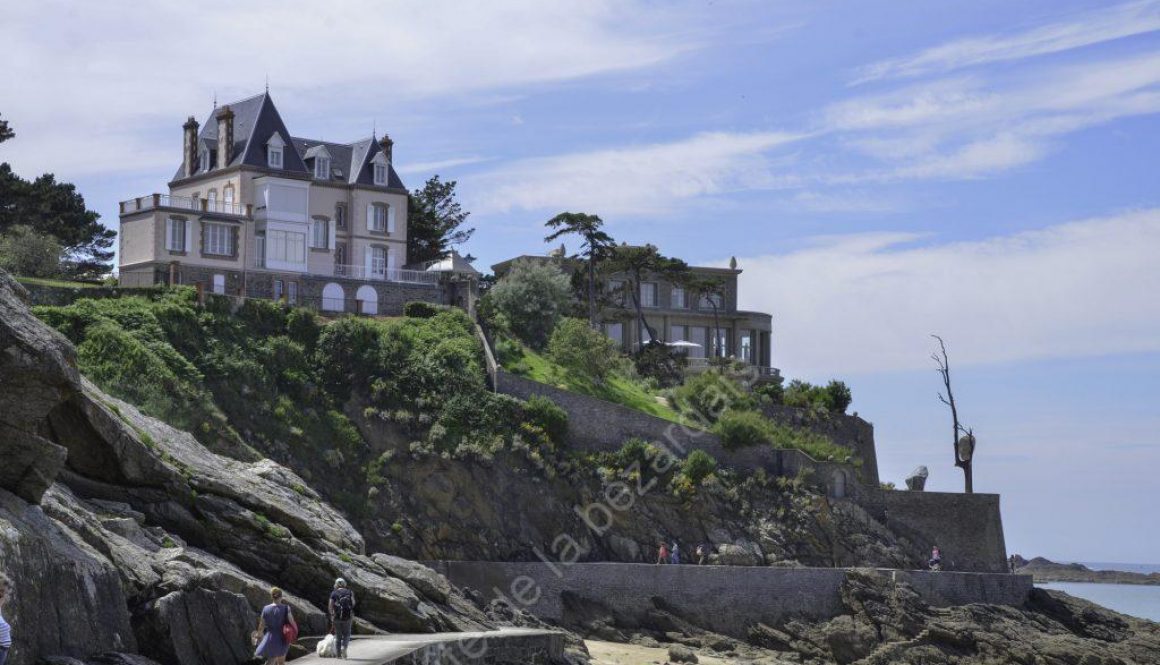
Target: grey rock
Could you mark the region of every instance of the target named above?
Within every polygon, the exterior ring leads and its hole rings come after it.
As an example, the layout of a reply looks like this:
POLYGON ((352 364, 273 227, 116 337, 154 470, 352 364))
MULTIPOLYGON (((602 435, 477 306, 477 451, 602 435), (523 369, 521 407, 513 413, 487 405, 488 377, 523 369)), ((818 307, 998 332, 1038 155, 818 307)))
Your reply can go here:
POLYGON ((386 554, 377 553, 372 556, 372 560, 392 576, 400 579, 430 598, 439 602, 447 602, 452 590, 451 584, 446 578, 430 568, 421 564, 402 558, 386 554))
POLYGON ((678 663, 695 663, 699 662, 697 655, 690 649, 681 645, 674 644, 668 648, 669 659, 678 663))
POLYGON ((908 490, 915 491, 923 491, 929 472, 926 466, 920 465, 914 469, 911 473, 905 480, 908 490))

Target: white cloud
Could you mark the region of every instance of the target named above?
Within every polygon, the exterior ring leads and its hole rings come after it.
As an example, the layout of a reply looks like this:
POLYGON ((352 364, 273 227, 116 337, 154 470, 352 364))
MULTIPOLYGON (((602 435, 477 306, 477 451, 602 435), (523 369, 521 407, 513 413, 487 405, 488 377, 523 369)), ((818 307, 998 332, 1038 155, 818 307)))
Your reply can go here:
POLYGON ((442 170, 449 169, 461 166, 465 166, 489 161, 489 158, 480 156, 462 156, 427 162, 419 162, 409 163, 397 168, 398 172, 403 175, 414 174, 436 173, 442 170))
POLYGON ((131 156, 139 144, 129 139, 111 154, 98 151, 114 137, 137 136, 143 142, 171 136, 170 146, 176 151, 180 123, 187 114, 205 115, 215 90, 221 102, 259 91, 267 75, 284 112, 297 107, 322 117, 329 132, 346 119, 362 130, 376 116, 404 115, 403 106, 419 98, 491 94, 513 88, 646 68, 699 48, 695 13, 678 7, 659 15, 632 3, 597 0, 580 3, 547 3, 529 0, 464 3, 441 0, 390 3, 358 0, 331 7, 307 0, 287 0, 241 3, 212 0, 192 6, 175 0, 145 3, 75 3, 58 0, 26 0, 6 4, 0 30, 8 75, 0 79, 0 99, 20 138, 5 148, 10 160, 29 172, 53 170, 75 174, 92 172, 94 164, 83 156, 98 154, 101 171, 172 166, 174 151, 160 164, 147 155, 131 156), (51 141, 56 135, 69 137, 65 151, 51 141), (351 108, 361 109, 361 118, 341 118, 351 108))
POLYGON ((1082 13, 1068 20, 1037 27, 1013 34, 976 37, 957 40, 925 50, 915 55, 890 59, 867 65, 859 70, 855 84, 881 79, 911 77, 941 73, 982 64, 1009 61, 1060 52, 1160 30, 1160 1, 1144 0, 1082 13))
POLYGON ((861 173, 821 174, 822 181, 838 183, 871 182, 916 179, 965 179, 995 174, 1042 159, 1058 137, 1125 117, 1160 112, 1160 52, 1152 52, 1077 64, 1040 68, 988 81, 980 76, 944 79, 879 94, 862 96, 835 103, 823 110, 819 124, 822 131, 840 135, 842 146, 880 161, 882 165, 861 173))
POLYGON ((801 139, 803 135, 774 132, 733 133, 717 132, 702 134, 678 141, 519 160, 474 178, 469 185, 472 208, 480 213, 503 212, 515 209, 550 210, 581 209, 604 215, 656 214, 671 210, 689 199, 743 190, 778 188, 787 184, 771 172, 766 152, 801 139))
POLYGON ((951 346, 955 362, 961 366, 1032 359, 1160 350, 1160 265, 1156 260, 1160 239, 1160 208, 1056 225, 1040 230, 974 241, 919 244, 924 238, 911 234, 868 234, 820 238, 814 245, 786 254, 742 258, 741 307, 771 312, 774 318, 774 362, 792 375, 820 376, 929 367, 930 333, 942 334, 951 346))

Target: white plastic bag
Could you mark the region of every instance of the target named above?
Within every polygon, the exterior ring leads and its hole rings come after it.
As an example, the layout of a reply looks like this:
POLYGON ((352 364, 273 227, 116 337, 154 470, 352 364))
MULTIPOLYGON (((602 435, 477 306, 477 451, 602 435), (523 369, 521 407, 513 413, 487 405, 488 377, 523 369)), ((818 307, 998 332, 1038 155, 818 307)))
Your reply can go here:
POLYGON ((331 634, 327 634, 317 645, 316 652, 319 657, 328 658, 333 658, 338 656, 335 635, 331 634))

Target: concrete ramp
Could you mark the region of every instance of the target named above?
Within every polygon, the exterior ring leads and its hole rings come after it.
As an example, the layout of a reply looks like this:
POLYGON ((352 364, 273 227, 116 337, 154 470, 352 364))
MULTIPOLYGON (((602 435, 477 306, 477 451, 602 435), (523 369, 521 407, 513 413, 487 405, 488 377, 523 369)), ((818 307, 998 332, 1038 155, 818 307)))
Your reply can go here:
POLYGON ((510 628, 504 628, 493 631, 452 633, 412 634, 395 634, 383 636, 354 636, 346 661, 312 655, 294 660, 294 664, 321 663, 356 663, 364 665, 490 665, 519 665, 556 662, 563 656, 563 636, 552 631, 510 628))

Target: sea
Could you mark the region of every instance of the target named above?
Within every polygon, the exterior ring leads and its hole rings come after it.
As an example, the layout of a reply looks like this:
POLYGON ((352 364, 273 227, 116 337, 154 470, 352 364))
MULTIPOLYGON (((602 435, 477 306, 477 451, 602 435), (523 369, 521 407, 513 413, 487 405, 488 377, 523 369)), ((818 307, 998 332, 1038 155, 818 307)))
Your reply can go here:
MULTIPOLYGON (((1052 582, 1050 583, 1037 583, 1039 587, 1063 591, 1071 595, 1088 600, 1121 613, 1160 622, 1160 585, 1142 585, 1064 582, 1052 582)), ((1160 564, 1117 563, 1107 562, 1079 562, 1094 570, 1114 570, 1147 574, 1160 571, 1160 564)))

